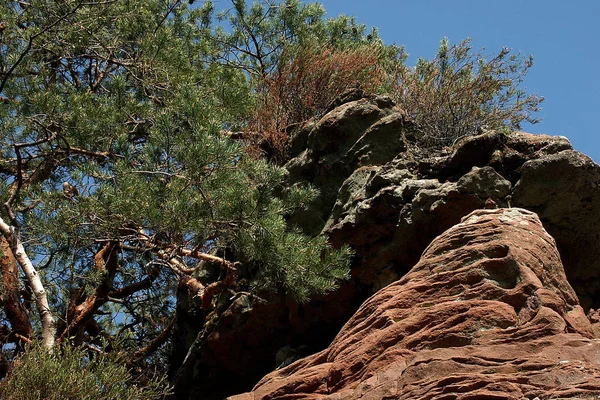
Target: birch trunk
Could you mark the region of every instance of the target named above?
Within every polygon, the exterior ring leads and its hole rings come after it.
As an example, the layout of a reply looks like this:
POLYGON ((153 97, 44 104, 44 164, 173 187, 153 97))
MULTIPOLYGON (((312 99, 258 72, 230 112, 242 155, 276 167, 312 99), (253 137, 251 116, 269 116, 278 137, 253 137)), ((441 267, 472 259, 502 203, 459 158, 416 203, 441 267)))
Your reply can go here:
POLYGON ((28 256, 20 239, 12 227, 7 224, 1 217, 0 220, 0 231, 11 246, 15 258, 26 275, 34 294, 36 305, 38 309, 42 323, 42 342, 44 346, 49 349, 53 347, 55 341, 56 323, 48 304, 47 295, 40 277, 28 256))

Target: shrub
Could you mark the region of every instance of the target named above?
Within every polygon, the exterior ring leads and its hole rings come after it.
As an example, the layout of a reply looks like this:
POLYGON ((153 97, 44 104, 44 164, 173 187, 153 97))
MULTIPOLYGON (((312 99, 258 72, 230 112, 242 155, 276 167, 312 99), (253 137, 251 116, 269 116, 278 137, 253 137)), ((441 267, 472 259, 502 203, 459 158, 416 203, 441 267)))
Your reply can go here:
POLYGON ((518 87, 533 64, 533 58, 511 53, 510 49, 504 48, 495 56, 487 58, 480 52, 471 53, 470 39, 463 40, 460 44, 450 47, 448 39, 444 38, 441 42, 437 55, 433 60, 419 59, 415 67, 410 68, 401 63, 397 64, 392 81, 391 89, 393 96, 398 103, 419 126, 422 134, 417 140, 417 146, 424 148, 438 148, 451 144, 462 137, 474 134, 483 129, 519 129, 522 122, 536 123, 540 120, 533 117, 532 113, 538 111, 543 98, 536 95, 528 94, 518 87))
POLYGON ((379 65, 383 49, 379 44, 362 44, 353 48, 333 50, 329 47, 305 47, 291 46, 284 52, 276 70, 264 79, 259 88, 254 116, 247 130, 253 133, 254 141, 263 140, 272 152, 271 157, 280 161, 284 156, 284 148, 287 137, 286 128, 292 125, 323 114, 334 99, 351 87, 359 87, 368 92, 377 92, 385 79, 385 70, 379 65))
POLYGON ((167 384, 160 380, 150 381, 146 387, 138 387, 124 364, 114 357, 93 355, 80 348, 76 349, 65 346, 61 348, 57 347, 50 353, 40 345, 33 343, 21 356, 14 360, 13 369, 9 374, 0 384, 0 398, 7 400, 109 400, 137 400, 158 399, 167 393, 167 384))

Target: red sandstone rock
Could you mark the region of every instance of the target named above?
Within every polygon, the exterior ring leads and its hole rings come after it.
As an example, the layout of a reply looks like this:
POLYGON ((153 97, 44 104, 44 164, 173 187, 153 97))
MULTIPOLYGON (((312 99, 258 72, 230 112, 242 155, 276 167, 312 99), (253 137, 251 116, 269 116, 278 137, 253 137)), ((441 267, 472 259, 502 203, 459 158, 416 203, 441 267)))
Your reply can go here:
POLYGON ((329 347, 321 352, 300 360, 263 378, 250 393, 234 396, 232 400, 287 399, 425 399, 446 400, 562 398, 600 394, 600 340, 594 338, 594 330, 567 281, 554 240, 544 229, 536 214, 522 209, 476 210, 432 242, 413 269, 400 280, 386 287, 367 300, 342 329, 329 347))

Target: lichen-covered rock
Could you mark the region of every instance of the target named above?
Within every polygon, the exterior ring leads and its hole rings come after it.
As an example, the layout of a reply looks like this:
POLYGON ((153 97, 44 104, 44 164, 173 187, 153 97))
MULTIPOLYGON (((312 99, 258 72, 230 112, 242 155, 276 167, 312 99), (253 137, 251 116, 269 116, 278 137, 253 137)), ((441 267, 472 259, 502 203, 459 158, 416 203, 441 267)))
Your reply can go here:
POLYGON ((406 118, 403 112, 399 111, 384 117, 369 127, 365 132, 348 151, 349 160, 347 161, 352 165, 360 166, 371 165, 382 165, 392 160, 399 154, 406 150, 406 145, 403 139, 402 134, 407 123, 406 118))
POLYGON ((491 198, 500 199, 504 199, 511 191, 511 183, 500 175, 491 166, 486 166, 481 168, 477 167, 473 167, 471 171, 462 176, 457 182, 457 189, 459 192, 476 194, 480 197, 485 197, 486 195, 491 198))
POLYGON ((504 209, 476 210, 433 241, 413 269, 400 280, 386 287, 367 300, 346 324, 328 348, 268 375, 259 382, 252 392, 229 398, 233 400, 302 399, 479 399, 568 398, 600 394, 600 340, 593 339, 593 329, 566 278, 554 240, 544 229, 536 214, 522 209, 504 209))
POLYGON ((521 176, 514 189, 513 204, 538 212, 546 228, 556 240, 564 262, 569 280, 576 289, 585 308, 600 307, 600 166, 596 164, 588 157, 576 151, 564 150, 557 153, 530 160, 524 163, 520 170, 521 176))
POLYGON ((547 230, 555 237, 570 282, 580 296, 585 309, 600 308, 600 167, 586 156, 573 150, 566 138, 517 132, 510 135, 493 132, 487 132, 481 135, 463 139, 445 153, 435 157, 413 161, 410 152, 402 153, 393 161, 368 171, 358 169, 344 181, 323 232, 329 235, 334 245, 351 244, 357 253, 354 275, 363 284, 372 286, 374 290, 400 277, 410 269, 431 240, 473 210, 483 207, 489 197, 501 206, 518 206, 538 213, 547 230))
POLYGON ((290 146, 293 157, 285 166, 289 173, 289 183, 308 182, 319 190, 321 194, 317 203, 313 204, 311 212, 296 214, 293 218, 293 222, 309 234, 318 234, 323 227, 335 202, 340 185, 357 169, 364 166, 381 165, 393 160, 398 154, 407 149, 403 139, 405 130, 412 128, 405 115, 387 96, 365 96, 357 99, 358 94, 354 93, 346 102, 333 109, 319 120, 299 129, 292 137, 290 146), (299 143, 307 143, 304 151, 299 151, 299 143))

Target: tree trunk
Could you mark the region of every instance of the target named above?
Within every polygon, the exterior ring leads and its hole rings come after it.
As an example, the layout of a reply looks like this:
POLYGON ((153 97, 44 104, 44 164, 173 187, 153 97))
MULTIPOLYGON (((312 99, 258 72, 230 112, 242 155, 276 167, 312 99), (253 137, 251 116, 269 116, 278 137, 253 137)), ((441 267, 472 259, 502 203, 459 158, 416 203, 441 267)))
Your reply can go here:
POLYGON ((10 245, 13 254, 26 276, 33 291, 37 308, 39 312, 42 325, 42 342, 44 346, 49 349, 53 347, 55 341, 56 323, 49 306, 47 295, 40 277, 28 256, 20 239, 16 233, 13 227, 10 226, 0 217, 0 231, 6 240, 10 245))
POLYGON ((2 255, 0 262, 0 268, 2 273, 3 295, 3 304, 6 315, 11 325, 13 332, 29 340, 32 335, 32 327, 29 318, 28 311, 23 304, 21 300, 17 264, 9 244, 4 237, 0 237, 0 247, 2 255))

